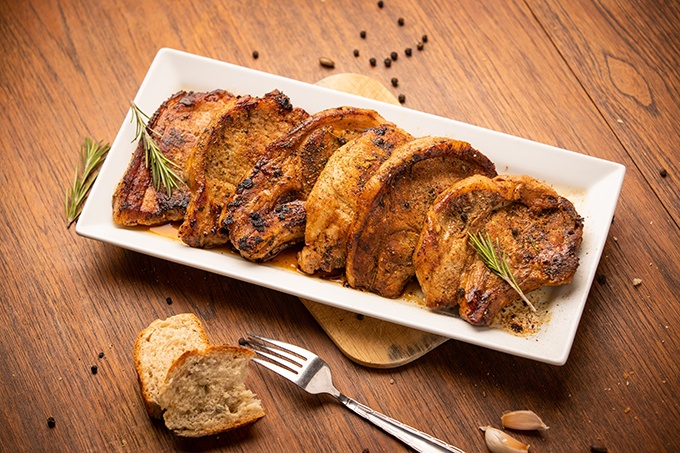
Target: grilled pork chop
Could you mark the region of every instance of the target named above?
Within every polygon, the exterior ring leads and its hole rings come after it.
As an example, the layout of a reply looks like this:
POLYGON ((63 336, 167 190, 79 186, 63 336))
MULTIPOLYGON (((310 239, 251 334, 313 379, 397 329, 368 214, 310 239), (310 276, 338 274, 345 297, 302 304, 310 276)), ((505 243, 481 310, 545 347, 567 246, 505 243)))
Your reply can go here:
POLYGON ((351 287, 365 289, 390 298, 400 297, 407 282, 416 274, 412 257, 425 220, 426 212, 434 200, 444 189, 469 176, 480 174, 490 177, 496 176, 495 166, 488 158, 465 142, 439 137, 422 137, 402 145, 384 162, 363 188, 357 204, 356 215, 351 226, 347 245, 346 274, 347 282, 351 287))
POLYGON ((414 257, 417 278, 425 294, 427 306, 435 309, 459 306, 460 315, 473 325, 488 325, 505 305, 519 296, 511 287, 487 268, 469 242, 468 233, 476 234, 485 230, 494 242, 498 241, 499 253, 505 253, 510 268, 523 292, 528 292, 543 286, 556 286, 570 283, 579 263, 577 252, 582 240, 583 222, 571 202, 560 196, 550 187, 528 176, 499 176, 493 179, 477 175, 459 182, 441 193, 429 210, 414 257))
POLYGON ((184 221, 179 230, 179 237, 187 244, 193 247, 211 247, 228 244, 228 232, 219 225, 219 218, 223 208, 229 201, 242 179, 249 174, 256 162, 270 143, 290 130, 309 116, 304 110, 292 106, 288 97, 276 89, 260 98, 248 96, 242 97, 230 107, 213 120, 203 133, 186 163, 186 169, 191 196, 184 221))
MULTIPOLYGON (((223 90, 216 90, 211 92, 178 92, 165 101, 148 121, 148 127, 157 133, 156 141, 160 151, 180 167, 176 170, 182 180, 187 182, 183 167, 198 137, 216 114, 236 99, 233 95, 223 90)), ((130 163, 113 196, 113 219, 115 223, 127 226, 142 225, 157 225, 183 219, 190 196, 187 186, 173 189, 169 198, 164 187, 157 191, 152 182, 151 173, 145 162, 145 152, 141 140, 134 153, 130 163)))
POLYGON ((311 274, 317 271, 330 272, 345 266, 347 236, 356 211, 358 198, 363 187, 377 169, 392 153, 396 148, 413 139, 411 135, 391 124, 386 124, 378 127, 369 129, 359 137, 340 148, 332 155, 323 169, 309 195, 305 206, 307 217, 305 232, 305 245, 298 255, 298 263, 302 271, 311 274))
POLYGON ((271 143, 248 176, 241 181, 232 200, 224 209, 221 221, 222 226, 228 229, 230 241, 246 259, 253 261, 263 261, 271 258, 290 245, 303 241, 306 221, 305 200, 330 156, 341 146, 357 137, 367 129, 385 123, 384 119, 375 111, 348 107, 340 107, 322 111, 312 116, 285 135, 271 143))

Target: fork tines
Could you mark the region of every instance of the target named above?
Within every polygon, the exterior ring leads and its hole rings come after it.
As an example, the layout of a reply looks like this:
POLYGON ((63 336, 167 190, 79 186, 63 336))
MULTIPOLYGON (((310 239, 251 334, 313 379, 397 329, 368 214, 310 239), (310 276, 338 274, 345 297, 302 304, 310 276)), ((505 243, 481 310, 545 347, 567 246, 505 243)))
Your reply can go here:
POLYGON ((299 372, 307 360, 307 356, 312 353, 296 346, 283 342, 252 334, 248 334, 244 341, 250 348, 260 356, 266 359, 254 358, 253 361, 283 376, 294 382, 298 376, 299 372))

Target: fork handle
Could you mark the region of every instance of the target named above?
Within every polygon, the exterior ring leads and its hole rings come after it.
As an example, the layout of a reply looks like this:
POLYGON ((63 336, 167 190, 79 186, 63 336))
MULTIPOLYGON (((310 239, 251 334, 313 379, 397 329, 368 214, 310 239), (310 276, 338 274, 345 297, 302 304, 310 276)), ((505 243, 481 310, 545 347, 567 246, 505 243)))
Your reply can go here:
POLYGON ((336 398, 355 413, 368 420, 415 450, 419 452, 437 453, 446 452, 464 453, 464 451, 396 420, 389 417, 366 406, 340 393, 336 398))

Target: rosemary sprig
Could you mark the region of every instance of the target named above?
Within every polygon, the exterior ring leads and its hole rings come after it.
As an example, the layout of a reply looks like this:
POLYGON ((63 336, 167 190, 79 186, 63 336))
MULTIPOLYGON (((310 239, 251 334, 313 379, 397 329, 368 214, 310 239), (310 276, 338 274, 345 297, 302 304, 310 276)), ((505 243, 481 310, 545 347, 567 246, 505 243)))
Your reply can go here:
POLYGON ((183 185, 183 181, 173 168, 180 168, 177 164, 165 156, 160 150, 153 135, 160 135, 147 125, 149 118, 134 102, 131 102, 132 117, 131 121, 135 121, 136 129, 135 137, 133 141, 142 140, 145 153, 145 166, 151 170, 152 183, 155 189, 159 192, 163 186, 169 198, 174 188, 179 188, 183 185))
POLYGON ((508 264, 505 252, 501 252, 501 255, 499 259, 497 249, 501 248, 497 239, 495 245, 487 232, 484 236, 481 232, 476 235, 468 232, 469 239, 471 244, 478 254, 484 263, 491 271, 502 279, 512 287, 528 305, 532 311, 536 311, 535 307, 528 299, 520 288, 508 264))
POLYGON ((110 148, 110 144, 105 144, 101 142, 95 142, 87 136, 84 143, 81 147, 81 161, 80 165, 76 167, 72 187, 66 189, 65 198, 66 225, 68 229, 77 219, 80 215, 82 210, 82 204, 86 199, 91 187, 97 176, 97 170, 105 158, 110 148), (80 171, 78 167, 83 167, 80 171))

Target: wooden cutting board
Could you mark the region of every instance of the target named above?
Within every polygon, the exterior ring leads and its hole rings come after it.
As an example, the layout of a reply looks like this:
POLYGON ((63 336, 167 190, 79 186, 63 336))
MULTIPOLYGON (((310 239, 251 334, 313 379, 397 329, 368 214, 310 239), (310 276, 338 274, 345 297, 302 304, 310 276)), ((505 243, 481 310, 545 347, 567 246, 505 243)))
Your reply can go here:
MULTIPOLYGON (((338 348, 349 358, 355 362, 365 366, 379 368, 391 368, 400 366, 415 360, 445 342, 447 338, 350 312, 345 310, 302 299, 303 303, 338 348)), ((316 84, 318 85, 398 105, 397 99, 387 88, 375 79, 359 74, 337 74, 323 79, 316 84)))

